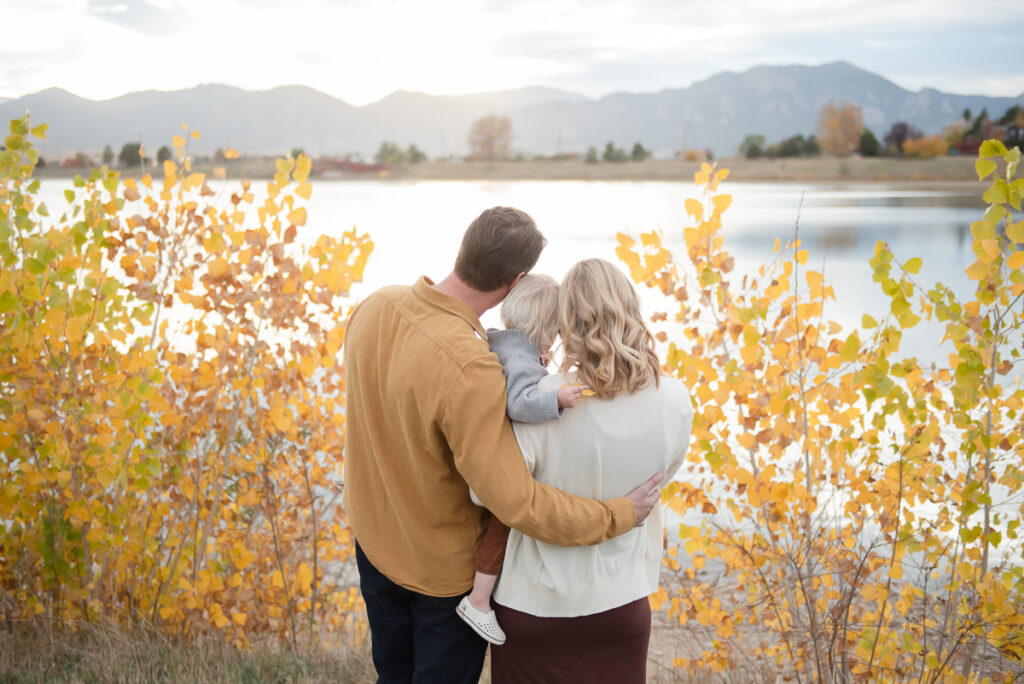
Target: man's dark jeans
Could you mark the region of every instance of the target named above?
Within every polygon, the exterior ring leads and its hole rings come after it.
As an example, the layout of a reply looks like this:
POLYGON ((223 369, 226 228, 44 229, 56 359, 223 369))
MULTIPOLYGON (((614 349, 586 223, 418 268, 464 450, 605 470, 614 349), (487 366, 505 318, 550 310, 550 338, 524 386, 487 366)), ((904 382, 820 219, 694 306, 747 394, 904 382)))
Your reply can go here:
POLYGON ((422 684, 477 684, 482 670, 487 643, 457 616, 455 609, 462 597, 433 597, 406 589, 394 583, 371 564, 357 542, 356 556, 362 594, 365 602, 371 632, 373 661, 378 675, 378 682, 385 684, 409 683, 422 684))

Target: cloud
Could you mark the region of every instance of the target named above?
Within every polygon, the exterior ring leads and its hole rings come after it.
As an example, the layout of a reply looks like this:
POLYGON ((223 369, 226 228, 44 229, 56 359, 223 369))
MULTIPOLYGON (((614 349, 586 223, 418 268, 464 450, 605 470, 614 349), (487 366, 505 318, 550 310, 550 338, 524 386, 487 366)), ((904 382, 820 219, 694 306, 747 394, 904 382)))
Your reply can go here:
POLYGON ((139 33, 156 36, 163 35, 175 32, 185 25, 185 18, 181 9, 172 2, 159 2, 155 0, 88 0, 86 12, 91 16, 139 33))
POLYGON ((612 4, 590 0, 445 0, 442 7, 419 0, 0 0, 18 6, 20 30, 7 35, 0 56, 0 94, 14 96, 56 85, 90 97, 111 97, 131 90, 180 88, 204 82, 220 82, 256 90, 292 83, 306 84, 360 105, 399 89, 455 94, 536 85, 555 86, 597 97, 616 91, 642 92, 684 87, 723 71, 743 71, 760 64, 820 64, 843 59, 914 90, 928 85, 956 93, 967 87, 1019 91, 1019 37, 1024 29, 1024 1, 987 0, 984 13, 960 0, 836 0, 826 5, 797 0, 720 0, 634 0, 612 4), (82 53, 69 57, 64 44, 82 36, 82 53), (116 71, 96 69, 96 64, 118 63, 116 71), (202 50, 179 50, 182 45, 204 46, 202 50), (124 57, 147 53, 147 61, 124 57))

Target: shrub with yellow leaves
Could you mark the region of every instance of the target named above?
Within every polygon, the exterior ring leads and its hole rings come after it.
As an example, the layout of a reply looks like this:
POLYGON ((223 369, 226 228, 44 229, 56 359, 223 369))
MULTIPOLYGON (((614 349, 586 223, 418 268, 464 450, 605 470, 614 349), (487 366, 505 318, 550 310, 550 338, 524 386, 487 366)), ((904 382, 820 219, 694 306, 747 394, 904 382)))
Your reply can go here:
POLYGON ((186 638, 216 632, 242 646, 265 636, 313 648, 324 638, 341 640, 361 633, 357 590, 339 575, 353 548, 339 499, 344 431, 344 375, 339 363, 350 286, 360 279, 373 244, 364 234, 298 240, 311 190, 309 158, 280 160, 260 202, 247 181, 238 185, 224 202, 191 167, 183 134, 172 138, 177 158, 163 163, 163 178, 121 179, 116 172, 99 168, 64 192, 68 207, 53 212, 35 199, 40 183, 31 177, 37 156, 29 137, 45 137, 45 127, 29 128, 28 118, 12 121, 0 161, 0 602, 6 619, 46 619, 70 624, 104 617, 128 625, 141 621, 186 638))
POLYGON ((1019 523, 1024 507, 1024 394, 1019 367, 1024 326, 1024 222, 1013 220, 1024 195, 1024 179, 1014 179, 1020 153, 991 140, 982 147, 978 179, 1003 169, 984 194, 990 208, 971 228, 977 260, 966 272, 978 285, 973 299, 962 303, 945 284, 926 290, 914 280, 922 261, 913 257, 900 265, 884 242, 878 244, 871 262, 874 278, 891 302, 886 317, 863 316, 861 329, 847 331, 825 317, 826 304, 836 296, 822 273, 808 268, 808 253, 796 237, 755 273, 736 277, 733 258, 724 248, 722 217, 732 198, 717 191, 729 172, 705 164, 694 178, 703 196, 684 201, 693 225, 684 229, 685 253, 673 254, 658 231, 634 239, 620 233, 617 251, 636 281, 661 291, 672 310, 654 314, 660 340, 669 342, 664 370, 683 379, 692 390, 695 409, 688 475, 664 490, 664 501, 675 510, 709 512, 700 525, 681 525, 677 535, 693 567, 684 568, 678 548, 670 548, 666 560, 672 581, 650 599, 687 629, 689 652, 675 663, 695 676, 724 671, 753 680, 849 681, 853 680, 1008 681, 1021 675, 1024 650, 1024 573, 1019 523), (947 368, 926 367, 900 353, 902 333, 925 319, 941 321, 953 349, 947 368), (696 574, 711 558, 722 570, 721 575, 696 574))
POLYGON ((904 155, 908 157, 915 157, 927 159, 946 155, 949 150, 949 143, 946 136, 942 135, 934 135, 915 139, 907 139, 902 144, 902 150, 904 155))

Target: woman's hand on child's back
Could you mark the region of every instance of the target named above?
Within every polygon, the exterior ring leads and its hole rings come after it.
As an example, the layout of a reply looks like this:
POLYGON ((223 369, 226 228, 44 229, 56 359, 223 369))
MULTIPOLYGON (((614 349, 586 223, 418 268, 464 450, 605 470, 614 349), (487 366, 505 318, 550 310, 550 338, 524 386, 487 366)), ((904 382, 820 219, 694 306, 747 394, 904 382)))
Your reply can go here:
POLYGON ((585 391, 589 389, 588 385, 576 384, 565 384, 557 391, 558 403, 559 408, 572 408, 576 407, 585 391))

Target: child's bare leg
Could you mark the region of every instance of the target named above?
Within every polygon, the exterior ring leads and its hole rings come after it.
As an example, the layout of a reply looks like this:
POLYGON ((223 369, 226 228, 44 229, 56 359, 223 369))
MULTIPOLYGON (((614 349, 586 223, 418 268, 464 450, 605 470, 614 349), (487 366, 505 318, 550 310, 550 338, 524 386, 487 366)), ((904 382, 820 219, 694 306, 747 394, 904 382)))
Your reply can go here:
POLYGON ((469 600, 473 607, 482 612, 490 612, 492 609, 490 601, 498 575, 487 574, 477 571, 475 574, 473 587, 469 595, 469 600))

